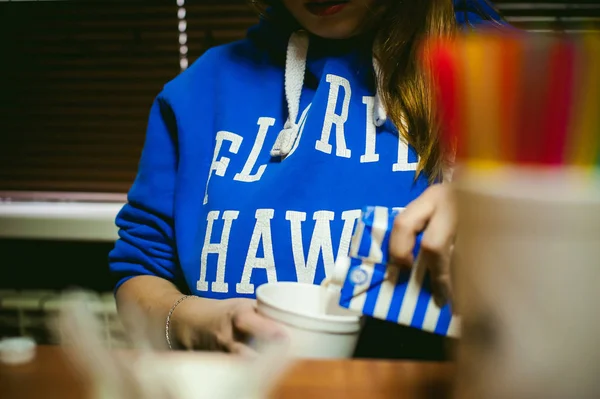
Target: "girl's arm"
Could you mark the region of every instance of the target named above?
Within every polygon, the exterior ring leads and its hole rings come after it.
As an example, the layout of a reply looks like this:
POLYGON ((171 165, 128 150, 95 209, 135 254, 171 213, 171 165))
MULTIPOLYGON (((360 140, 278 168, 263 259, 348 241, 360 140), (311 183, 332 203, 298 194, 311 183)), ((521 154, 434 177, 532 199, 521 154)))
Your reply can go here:
MULTIPOLYGON (((174 233, 174 222, 173 217, 175 182, 177 173, 177 129, 173 112, 166 98, 159 96, 154 103, 150 115, 145 143, 136 179, 128 195, 128 201, 117 217, 116 223, 119 228, 119 238, 109 256, 109 267, 116 280, 116 298, 120 316, 127 330, 134 332, 140 321, 136 316, 139 312, 148 325, 145 330, 152 342, 159 347, 166 345, 166 319, 169 312, 187 290, 177 255, 174 233)), ((251 352, 244 342, 250 337, 269 338, 281 335, 279 327, 272 322, 261 317, 254 311, 254 302, 246 299, 215 300, 193 297, 185 300, 178 305, 171 318, 170 338, 174 347, 190 349, 217 350, 239 353, 251 352)))
MULTIPOLYGON (((253 300, 241 299, 218 300, 195 297, 191 297, 179 303, 171 317, 169 332, 169 336, 173 349, 204 350, 221 351, 243 355, 253 355, 253 351, 246 342, 251 338, 270 340, 284 339, 285 335, 277 324, 256 314, 253 300)), ((139 276, 126 281, 118 290, 116 296, 120 315, 126 328, 130 331, 134 331, 138 322, 134 312, 141 311, 147 323, 147 332, 154 347, 166 347, 166 318, 173 305, 184 296, 175 285, 164 279, 153 276, 139 276)))

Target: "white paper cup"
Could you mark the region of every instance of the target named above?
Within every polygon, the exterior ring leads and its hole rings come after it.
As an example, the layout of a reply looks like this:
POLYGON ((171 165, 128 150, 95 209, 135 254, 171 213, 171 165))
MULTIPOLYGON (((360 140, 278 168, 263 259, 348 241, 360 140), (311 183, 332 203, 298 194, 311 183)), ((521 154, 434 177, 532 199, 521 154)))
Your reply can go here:
POLYGON ((361 327, 361 317, 346 309, 338 307, 334 315, 326 313, 331 293, 327 288, 316 285, 287 282, 280 282, 259 286, 256 291, 257 301, 257 311, 262 315, 276 321, 282 325, 288 334, 290 341, 290 352, 292 356, 302 358, 348 358, 352 356, 358 339, 361 327))
POLYGON ((457 262, 455 279, 456 305, 462 317, 462 337, 458 352, 457 399, 509 398, 583 398, 600 397, 600 381, 598 374, 600 363, 600 321, 598 308, 600 304, 600 194, 599 181, 589 174, 581 171, 543 171, 523 169, 481 172, 469 171, 458 178, 455 184, 459 216, 459 227, 456 245, 457 262))

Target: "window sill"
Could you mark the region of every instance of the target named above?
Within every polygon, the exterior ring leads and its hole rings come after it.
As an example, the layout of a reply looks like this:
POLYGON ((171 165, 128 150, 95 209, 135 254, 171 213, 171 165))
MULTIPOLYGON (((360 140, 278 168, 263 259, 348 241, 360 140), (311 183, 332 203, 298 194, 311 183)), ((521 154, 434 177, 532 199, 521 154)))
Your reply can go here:
POLYGON ((0 238, 52 240, 113 242, 118 238, 118 230, 115 224, 115 218, 123 206, 123 203, 97 202, 43 202, 39 201, 23 202, 0 201, 0 238))

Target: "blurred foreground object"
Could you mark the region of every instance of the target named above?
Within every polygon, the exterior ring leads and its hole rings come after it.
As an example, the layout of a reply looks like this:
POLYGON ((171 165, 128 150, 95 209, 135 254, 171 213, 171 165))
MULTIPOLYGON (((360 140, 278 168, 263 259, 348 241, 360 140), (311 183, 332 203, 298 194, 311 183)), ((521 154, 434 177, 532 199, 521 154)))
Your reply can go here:
POLYGON ((600 33, 575 36, 557 35, 552 36, 521 33, 489 33, 460 36, 456 41, 432 41, 425 47, 424 58, 435 82, 445 144, 455 151, 459 163, 490 167, 512 164, 527 166, 559 167, 568 166, 595 168, 600 164, 600 33))
POLYGON ((492 33, 459 37, 457 41, 433 42, 425 54, 437 83, 445 144, 456 152, 455 190, 460 221, 456 245, 457 262, 455 279, 456 305, 462 318, 462 337, 458 353, 457 398, 577 398, 600 397, 597 368, 600 363, 600 322, 596 316, 600 295, 600 180, 598 170, 600 158, 600 38, 596 35, 572 37, 492 33))
POLYGON ((600 397, 600 385, 597 374, 600 363, 600 321, 596 315, 600 300, 600 188, 598 182, 592 185, 587 176, 574 172, 515 169, 498 171, 465 170, 456 184, 457 199, 460 224, 456 243, 457 263, 455 282, 456 303, 462 318, 462 340, 459 345, 457 398, 528 398, 583 398, 600 397))
POLYGON ((130 317, 137 317, 138 330, 132 338, 138 348, 138 353, 125 355, 106 349, 102 343, 100 325, 88 308, 90 301, 85 293, 74 292, 65 296, 58 318, 55 322, 56 333, 60 335, 66 353, 77 369, 90 383, 91 397, 98 399, 142 399, 146 398, 193 399, 201 398, 214 399, 257 399, 266 397, 269 392, 291 363, 285 346, 279 343, 261 347, 263 349, 256 359, 249 360, 212 354, 195 357, 166 356, 162 348, 153 347, 145 329, 146 321, 141 317, 141 313, 128 312, 130 317))
POLYGON ((36 343, 32 338, 24 337, 17 337, 15 338, 7 338, 0 340, 0 361, 5 364, 12 365, 19 365, 29 363, 35 358, 36 350, 36 343))

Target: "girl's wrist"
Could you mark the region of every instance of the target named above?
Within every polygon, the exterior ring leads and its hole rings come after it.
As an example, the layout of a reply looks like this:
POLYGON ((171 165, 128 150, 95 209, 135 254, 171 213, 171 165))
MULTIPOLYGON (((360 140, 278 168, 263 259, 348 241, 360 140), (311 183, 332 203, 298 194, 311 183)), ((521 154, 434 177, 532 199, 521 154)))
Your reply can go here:
POLYGON ((173 326, 173 324, 178 324, 175 320, 174 313, 183 302, 190 299, 194 296, 188 295, 182 295, 175 301, 169 310, 166 318, 165 325, 165 340, 169 349, 171 350, 178 349, 189 349, 189 343, 182 342, 178 334, 174 334, 175 331, 179 331, 182 329, 173 326))
POLYGON ((220 324, 219 322, 227 311, 226 301, 202 298, 195 296, 191 296, 186 299, 181 301, 172 313, 170 320, 170 338, 172 348, 176 350, 219 350, 218 340, 220 324))

